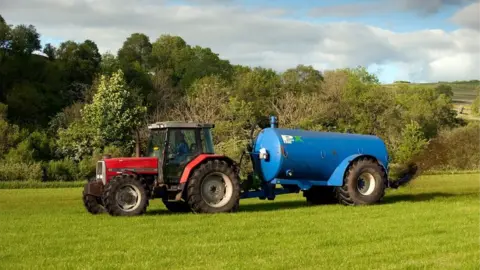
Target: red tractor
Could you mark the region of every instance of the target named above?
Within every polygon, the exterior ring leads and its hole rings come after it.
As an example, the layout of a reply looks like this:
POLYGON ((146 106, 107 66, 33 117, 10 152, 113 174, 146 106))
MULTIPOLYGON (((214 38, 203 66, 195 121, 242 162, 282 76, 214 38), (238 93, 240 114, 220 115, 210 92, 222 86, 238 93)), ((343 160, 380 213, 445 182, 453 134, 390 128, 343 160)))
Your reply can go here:
POLYGON ((161 198, 166 207, 172 212, 183 212, 210 213, 236 211, 239 205, 240 191, 239 168, 233 160, 225 156, 214 153, 211 131, 213 124, 207 124, 176 122, 159 122, 149 126, 150 134, 147 153, 147 157, 133 158, 105 158, 97 162, 96 179, 85 186, 83 193, 83 199, 85 207, 90 213, 95 214, 107 211, 110 215, 121 216, 141 215, 145 212, 150 200, 154 198, 161 198))

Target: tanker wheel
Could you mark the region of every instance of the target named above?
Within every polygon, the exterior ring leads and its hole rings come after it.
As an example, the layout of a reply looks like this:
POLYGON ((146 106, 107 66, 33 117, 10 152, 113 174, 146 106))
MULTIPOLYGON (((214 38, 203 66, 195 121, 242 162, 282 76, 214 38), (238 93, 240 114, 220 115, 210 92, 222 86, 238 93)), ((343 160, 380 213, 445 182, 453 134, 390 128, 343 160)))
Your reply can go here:
POLYGON ((177 213, 186 213, 191 212, 191 210, 187 202, 182 201, 176 202, 169 202, 165 200, 163 200, 163 202, 165 206, 169 211, 177 213))
POLYGON ((337 203, 336 197, 335 194, 335 188, 333 187, 313 186, 308 190, 304 191, 303 195, 306 198, 307 204, 312 205, 328 204, 332 204, 337 203))
POLYGON ((147 194, 144 185, 138 180, 136 176, 127 174, 122 174, 124 175, 115 176, 105 187, 102 199, 106 209, 111 216, 133 216, 145 214, 148 203, 147 194))
POLYGON ((191 209, 195 213, 210 213, 235 212, 238 210, 240 194, 240 180, 234 169, 222 160, 210 160, 197 168, 188 182, 187 189, 187 201, 191 209))
POLYGON ((387 177, 386 172, 380 164, 371 158, 360 158, 351 164, 344 178, 343 186, 336 188, 336 195, 338 200, 345 205, 370 205, 379 202, 384 197, 386 185, 385 185, 387 177))

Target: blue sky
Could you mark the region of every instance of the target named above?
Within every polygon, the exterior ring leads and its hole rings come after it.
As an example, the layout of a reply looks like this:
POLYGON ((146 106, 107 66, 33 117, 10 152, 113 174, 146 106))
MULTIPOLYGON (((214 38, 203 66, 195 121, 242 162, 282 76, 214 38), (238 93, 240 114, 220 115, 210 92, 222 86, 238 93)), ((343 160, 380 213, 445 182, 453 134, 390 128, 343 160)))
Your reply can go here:
POLYGON ((102 52, 109 51, 115 53, 129 35, 135 32, 145 33, 153 40, 165 33, 182 36, 189 44, 209 47, 221 56, 235 64, 269 67, 279 71, 301 64, 312 65, 319 69, 341 68, 362 65, 377 73, 381 81, 388 83, 395 80, 426 81, 474 79, 479 78, 480 54, 478 48, 480 44, 479 0, 325 0, 321 1, 301 0, 167 0, 163 1, 149 0, 132 1, 126 0, 49 0, 48 5, 40 9, 38 0, 0 1, 0 12, 10 24, 34 24, 41 34, 42 44, 49 43, 56 45, 65 40, 81 42, 86 39, 94 40, 102 52))

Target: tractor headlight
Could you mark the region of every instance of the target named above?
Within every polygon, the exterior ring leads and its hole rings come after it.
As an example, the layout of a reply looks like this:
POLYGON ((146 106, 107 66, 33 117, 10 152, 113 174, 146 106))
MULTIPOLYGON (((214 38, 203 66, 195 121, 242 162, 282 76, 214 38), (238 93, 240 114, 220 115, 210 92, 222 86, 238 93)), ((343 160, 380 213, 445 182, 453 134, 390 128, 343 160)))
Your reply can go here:
POLYGON ((96 173, 96 180, 98 181, 102 181, 103 184, 105 184, 106 178, 105 162, 103 161, 99 161, 97 162, 96 173))

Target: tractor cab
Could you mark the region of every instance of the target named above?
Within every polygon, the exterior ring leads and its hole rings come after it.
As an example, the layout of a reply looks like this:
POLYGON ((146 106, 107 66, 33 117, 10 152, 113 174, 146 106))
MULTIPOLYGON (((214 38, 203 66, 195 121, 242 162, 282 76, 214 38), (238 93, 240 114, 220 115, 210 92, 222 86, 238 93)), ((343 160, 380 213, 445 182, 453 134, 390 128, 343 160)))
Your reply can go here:
POLYGON ((201 154, 214 154, 213 140, 211 130, 215 126, 212 124, 186 122, 176 122, 170 121, 168 122, 160 122, 149 125, 150 135, 146 153, 148 157, 157 157, 159 161, 158 165, 160 176, 165 183, 174 184, 178 183, 186 165, 191 161, 201 154))

